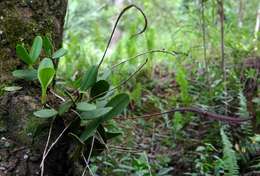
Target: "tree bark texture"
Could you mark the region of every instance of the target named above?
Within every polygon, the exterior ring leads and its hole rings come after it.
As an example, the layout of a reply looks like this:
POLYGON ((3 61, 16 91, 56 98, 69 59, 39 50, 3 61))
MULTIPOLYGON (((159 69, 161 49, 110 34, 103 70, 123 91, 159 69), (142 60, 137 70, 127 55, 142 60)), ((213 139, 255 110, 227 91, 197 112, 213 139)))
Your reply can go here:
POLYGON ((15 47, 17 43, 23 43, 27 46, 32 43, 33 38, 37 35, 42 35, 49 34, 53 37, 56 47, 59 47, 61 45, 63 29, 64 19, 66 12, 67 4, 67 0, 0 0, 0 68, 1 74, 0 79, 0 83, 10 79, 10 72, 22 64, 16 57, 15 52, 15 47))
MULTIPOLYGON (((24 67, 24 65, 16 56, 15 49, 16 43, 24 43, 27 48, 31 45, 33 40, 36 35, 42 36, 46 34, 51 35, 56 48, 60 47, 62 43, 63 27, 67 6, 67 0, 0 0, 0 172, 0 176, 32 176, 40 174, 40 164, 43 150, 47 139, 48 129, 50 124, 49 120, 41 120, 33 116, 33 112, 40 109, 42 106, 40 102, 40 89, 37 84, 19 80, 15 80, 12 76, 11 72, 16 69, 24 67), (1 88, 10 85, 18 85, 24 88, 15 92, 2 92, 1 88)), ((45 175, 51 176, 68 175, 73 175, 71 169, 70 163, 67 159, 68 152, 68 146, 61 141, 50 153, 45 164, 45 175)), ((56 120, 51 142, 61 132, 64 127, 62 121, 56 120)), ((54 102, 59 100, 52 99, 54 102)))

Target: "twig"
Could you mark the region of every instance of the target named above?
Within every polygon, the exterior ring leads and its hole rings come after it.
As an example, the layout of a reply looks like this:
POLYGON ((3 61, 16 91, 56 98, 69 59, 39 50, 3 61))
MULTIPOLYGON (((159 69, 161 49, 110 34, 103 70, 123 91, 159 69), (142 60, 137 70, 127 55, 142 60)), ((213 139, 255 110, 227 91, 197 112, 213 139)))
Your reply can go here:
POLYGON ((230 117, 225 115, 221 115, 205 111, 200 109, 194 108, 190 107, 192 108, 179 108, 171 109, 171 110, 159 113, 148 114, 146 115, 140 116, 128 117, 125 119, 121 119, 120 117, 120 120, 136 119, 141 118, 145 119, 149 119, 155 116, 159 116, 165 114, 177 112, 182 112, 180 113, 188 112, 192 112, 206 117, 210 119, 216 120, 223 121, 230 123, 236 124, 240 124, 249 120, 251 120, 251 118, 240 118, 230 117))

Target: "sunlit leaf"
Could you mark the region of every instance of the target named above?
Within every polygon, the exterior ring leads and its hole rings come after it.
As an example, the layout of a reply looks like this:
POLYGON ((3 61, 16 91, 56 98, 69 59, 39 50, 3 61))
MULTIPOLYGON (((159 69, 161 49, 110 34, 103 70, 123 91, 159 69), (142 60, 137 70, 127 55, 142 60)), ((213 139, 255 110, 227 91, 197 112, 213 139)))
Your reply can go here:
POLYGON ((52 81, 55 74, 54 66, 52 60, 48 58, 46 58, 41 61, 41 62, 38 69, 38 79, 41 85, 42 89, 42 103, 45 103, 46 99, 46 94, 47 88, 50 84, 52 81))

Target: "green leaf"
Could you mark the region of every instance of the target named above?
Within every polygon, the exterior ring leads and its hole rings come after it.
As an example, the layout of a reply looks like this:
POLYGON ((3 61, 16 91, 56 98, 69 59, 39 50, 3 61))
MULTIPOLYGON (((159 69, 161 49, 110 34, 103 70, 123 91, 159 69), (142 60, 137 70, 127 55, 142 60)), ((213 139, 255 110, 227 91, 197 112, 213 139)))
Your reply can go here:
POLYGON ((103 125, 101 124, 100 124, 97 129, 97 130, 102 138, 102 140, 106 143, 107 140, 114 138, 120 135, 122 135, 122 133, 120 132, 110 132, 106 131, 103 125))
POLYGON ((72 101, 68 101, 66 102, 65 102, 59 106, 59 110, 58 111, 59 115, 63 115, 64 113, 68 112, 71 107, 72 107, 73 103, 72 101))
POLYGON ((80 89, 81 91, 85 91, 89 88, 91 87, 96 83, 98 71, 98 67, 96 66, 91 66, 86 72, 81 82, 81 86, 80 89))
POLYGON ((52 58, 55 59, 59 58, 63 56, 67 53, 67 50, 63 48, 60 48, 60 49, 53 53, 52 58))
POLYGON ((31 58, 28 53, 28 52, 24 47, 24 46, 18 44, 16 47, 16 53, 19 58, 25 63, 29 65, 31 65, 33 63, 31 58))
POLYGON ((82 120, 89 120, 97 118, 102 116, 109 112, 112 108, 111 107, 108 107, 104 108, 100 108, 90 111, 82 112, 80 115, 82 120))
POLYGON ((104 80, 99 80, 101 81, 96 82, 91 89, 90 94, 91 97, 99 98, 105 95, 106 95, 107 91, 108 91, 110 86, 108 82, 104 80))
POLYGON ((121 94, 119 94, 114 97, 110 100, 106 106, 107 107, 113 107, 113 109, 109 112, 102 118, 102 122, 106 121, 117 115, 119 115, 128 105, 130 101, 130 99, 128 95, 123 93, 121 94))
POLYGON ((49 118, 57 115, 58 113, 56 110, 52 109, 41 109, 43 110, 36 111, 33 113, 36 117, 43 118, 49 118))
POLYGON ((46 99, 46 94, 47 88, 50 84, 52 81, 55 74, 55 71, 53 63, 51 59, 47 58, 46 58, 41 61, 41 62, 38 69, 38 79, 41 85, 42 89, 42 103, 45 103, 46 99))
POLYGON ((130 99, 128 95, 126 94, 118 94, 118 95, 114 97, 107 103, 106 107, 112 107, 112 109, 107 113, 105 115, 91 121, 85 125, 85 129, 83 133, 82 133, 80 137, 82 141, 86 141, 89 137, 91 137, 100 124, 105 121, 110 119, 114 116, 119 114, 126 108, 129 103, 130 99))
POLYGON ((12 72, 12 75, 17 78, 21 79, 30 80, 30 81, 32 80, 36 80, 37 78, 37 70, 33 69, 25 69, 23 70, 16 70, 12 72))
POLYGON ((80 111, 90 111, 96 109, 96 106, 93 104, 92 104, 85 102, 79 102, 81 103, 77 103, 76 109, 80 111))
POLYGON ((85 130, 83 132, 80 136, 80 139, 84 142, 90 137, 92 136, 95 131, 98 127, 101 122, 101 118, 97 118, 99 119, 95 119, 91 121, 85 126, 85 130))
POLYGON ((53 46, 51 41, 49 37, 48 36, 44 36, 43 39, 43 48, 45 52, 48 57, 51 57, 53 49, 53 46))
POLYGON ((17 91, 22 89, 22 87, 18 86, 12 86, 8 87, 4 87, 4 90, 7 91, 12 92, 13 91, 17 91))
POLYGON ((116 137, 122 135, 122 133, 120 132, 106 132, 106 139, 108 140, 116 137))
POLYGON ((32 47, 30 53, 30 55, 32 63, 35 63, 41 52, 42 46, 42 38, 40 36, 36 36, 34 39, 32 47))

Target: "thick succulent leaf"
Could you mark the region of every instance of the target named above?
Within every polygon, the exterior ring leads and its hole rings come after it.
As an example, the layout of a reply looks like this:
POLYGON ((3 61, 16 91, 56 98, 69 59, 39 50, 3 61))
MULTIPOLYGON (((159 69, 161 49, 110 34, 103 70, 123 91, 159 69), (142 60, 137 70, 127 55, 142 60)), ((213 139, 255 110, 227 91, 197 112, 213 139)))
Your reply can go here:
POLYGON ((43 89, 47 89, 48 85, 51 83, 53 78, 55 74, 54 66, 52 60, 48 58, 46 58, 42 60, 39 66, 38 71, 38 78, 43 89))
POLYGON ((17 78, 21 79, 30 80, 30 81, 32 80, 36 80, 37 78, 37 70, 33 69, 25 69, 23 70, 16 70, 12 72, 12 75, 17 78))
POLYGON ((111 99, 107 104, 106 107, 112 107, 112 109, 107 113, 105 115, 91 121, 85 125, 85 129, 83 133, 82 133, 80 137, 82 141, 86 141, 89 137, 91 137, 96 130, 102 122, 103 122, 110 119, 114 116, 115 116, 119 114, 126 108, 129 103, 130 99, 128 95, 126 94, 119 94, 111 99))
POLYGON ((31 65, 33 63, 31 58, 28 53, 28 52, 25 48, 24 46, 18 44, 16 47, 16 53, 19 58, 25 63, 29 65, 31 65))
POLYGON ((96 98, 99 98, 105 95, 106 95, 106 93, 109 89, 110 86, 108 82, 104 80, 99 80, 101 81, 96 82, 91 89, 90 94, 91 97, 94 98, 92 97, 96 98))
POLYGON ((51 41, 49 37, 48 36, 44 36, 43 39, 43 48, 45 52, 45 54, 49 57, 51 57, 53 49, 53 46, 51 41))
POLYGON ((94 120, 93 120, 86 124, 85 129, 81 135, 80 134, 80 139, 84 142, 90 137, 94 134, 95 131, 98 127, 101 122, 101 119, 99 118, 94 120))
POLYGON ((130 101, 130 99, 128 95, 123 93, 121 94, 119 94, 114 97, 110 100, 106 106, 107 107, 112 107, 113 109, 107 113, 103 118, 102 116, 102 122, 105 121, 106 121, 117 115, 119 115, 128 105, 130 101))
POLYGON ((98 71, 98 67, 96 66, 91 66, 86 72, 81 82, 80 90, 82 91, 86 91, 87 89, 91 87, 96 83, 98 71))
POLYGON ((80 111, 91 111, 97 108, 96 107, 94 104, 91 104, 87 102, 79 102, 81 103, 77 103, 76 109, 80 111))
POLYGON ((68 112, 71 107, 72 107, 73 103, 72 101, 68 101, 66 102, 65 102, 59 106, 59 110, 58 111, 59 115, 63 115, 64 113, 68 112))
POLYGON ((63 56, 67 53, 67 50, 63 48, 60 48, 60 49, 53 53, 52 58, 55 59, 59 58, 63 56))
POLYGON ((58 113, 56 110, 52 109, 44 109, 37 111, 33 113, 36 117, 43 118, 49 118, 57 115, 58 113))
POLYGON ((42 38, 40 36, 36 36, 33 42, 32 49, 31 47, 30 55, 32 63, 35 63, 41 52, 42 46, 42 38))
POLYGON ((80 115, 82 120, 89 120, 97 118, 102 116, 109 112, 112 108, 111 107, 108 107, 104 108, 100 108, 90 111, 82 112, 80 115))

